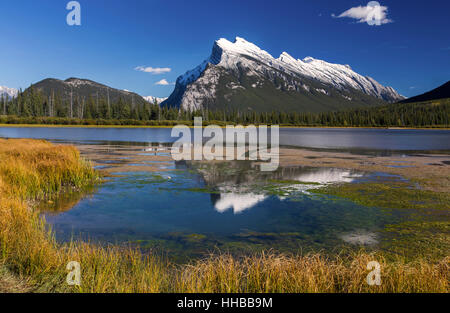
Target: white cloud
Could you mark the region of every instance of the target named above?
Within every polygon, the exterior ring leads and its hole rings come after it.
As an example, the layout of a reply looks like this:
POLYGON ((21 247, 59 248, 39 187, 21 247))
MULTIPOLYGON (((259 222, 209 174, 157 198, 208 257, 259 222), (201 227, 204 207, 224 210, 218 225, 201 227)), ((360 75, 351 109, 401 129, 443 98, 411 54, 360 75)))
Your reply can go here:
POLYGON ((344 17, 356 19, 358 20, 358 23, 367 23, 370 25, 381 25, 390 23, 394 22, 388 18, 388 6, 382 6, 376 1, 371 1, 365 6, 352 7, 344 12, 337 16, 333 14, 332 16, 338 18, 344 18, 344 17))
POLYGON ((171 68, 157 68, 149 67, 139 66, 135 68, 135 70, 144 72, 149 73, 156 74, 154 75, 161 74, 171 72, 171 68))
POLYGON ((155 85, 159 85, 164 86, 172 85, 175 83, 170 83, 165 79, 163 79, 155 83, 155 85))

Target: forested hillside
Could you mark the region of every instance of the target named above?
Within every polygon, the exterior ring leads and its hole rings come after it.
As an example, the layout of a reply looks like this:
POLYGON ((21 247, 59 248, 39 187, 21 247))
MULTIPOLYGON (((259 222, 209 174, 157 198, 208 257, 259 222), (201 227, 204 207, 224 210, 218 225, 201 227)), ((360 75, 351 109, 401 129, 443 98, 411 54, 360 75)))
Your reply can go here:
POLYGON ((82 102, 77 100, 72 101, 64 100, 57 95, 53 97, 47 97, 41 92, 30 88, 27 92, 20 92, 17 97, 10 100, 4 98, 0 100, 1 116, 0 123, 19 124, 79 124, 102 125, 171 125, 181 122, 192 125, 193 116, 203 116, 206 123, 213 123, 221 125, 230 124, 274 124, 298 126, 328 126, 351 127, 448 127, 450 123, 450 99, 445 99, 416 103, 406 103, 388 104, 382 106, 341 111, 318 113, 281 112, 257 112, 248 110, 243 112, 237 109, 227 110, 213 110, 204 109, 193 112, 175 108, 160 107, 158 103, 147 103, 140 104, 127 102, 126 99, 120 98, 115 102, 109 101, 104 97, 95 98, 91 96, 82 102))

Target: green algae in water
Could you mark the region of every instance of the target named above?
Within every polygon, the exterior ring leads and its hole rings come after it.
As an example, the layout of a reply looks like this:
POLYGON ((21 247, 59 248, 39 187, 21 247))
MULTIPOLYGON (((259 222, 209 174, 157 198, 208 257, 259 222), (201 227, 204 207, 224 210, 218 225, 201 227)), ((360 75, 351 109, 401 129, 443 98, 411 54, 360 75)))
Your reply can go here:
POLYGON ((350 199, 355 202, 363 205, 383 208, 384 213, 392 215, 396 214, 402 216, 399 222, 387 224, 381 232, 383 239, 380 244, 380 248, 392 254, 399 255, 411 259, 422 257, 437 259, 450 255, 450 194, 414 188, 417 186, 403 182, 393 181, 384 184, 376 183, 368 183, 328 186, 313 192, 327 195, 332 194, 338 197, 350 199))

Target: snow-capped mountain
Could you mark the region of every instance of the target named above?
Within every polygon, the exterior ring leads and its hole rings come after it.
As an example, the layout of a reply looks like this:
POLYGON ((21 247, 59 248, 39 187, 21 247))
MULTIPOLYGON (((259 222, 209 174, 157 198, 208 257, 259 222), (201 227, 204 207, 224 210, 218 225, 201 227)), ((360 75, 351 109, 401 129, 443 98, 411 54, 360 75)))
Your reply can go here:
POLYGON ((16 89, 3 86, 0 86, 0 99, 5 97, 6 96, 10 99, 16 96, 17 96, 18 90, 16 89))
POLYGON ((202 64, 178 78, 174 92, 163 105, 182 107, 186 109, 195 110, 206 106, 222 109, 245 109, 264 111, 324 111, 364 105, 378 104, 385 101, 393 102, 405 99, 391 87, 385 87, 370 77, 361 75, 352 70, 349 65, 334 64, 308 57, 301 59, 297 59, 284 52, 277 58, 242 38, 237 37, 234 43, 224 39, 220 39, 215 42, 210 56, 202 64))
POLYGON ((159 104, 168 99, 167 97, 165 98, 161 98, 150 96, 147 96, 143 97, 146 101, 150 103, 154 103, 157 102, 159 104))

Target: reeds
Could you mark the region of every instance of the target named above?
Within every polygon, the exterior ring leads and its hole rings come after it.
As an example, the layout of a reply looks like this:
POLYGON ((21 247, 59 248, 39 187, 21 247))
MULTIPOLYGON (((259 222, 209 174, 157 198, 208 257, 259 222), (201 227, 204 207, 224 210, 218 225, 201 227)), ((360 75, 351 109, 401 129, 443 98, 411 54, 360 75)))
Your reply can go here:
POLYGON ((352 255, 329 258, 319 254, 303 256, 287 256, 274 253, 264 253, 237 259, 229 255, 212 256, 182 269, 176 284, 179 292, 212 292, 233 293, 237 292, 254 293, 327 293, 410 292, 448 292, 449 266, 450 259, 447 258, 436 264, 420 261, 408 264, 401 260, 387 262, 381 254, 369 254, 361 252, 352 255), (374 261, 379 262, 381 266, 381 285, 368 285, 367 278, 370 272, 367 268, 368 263, 374 261))
POLYGON ((20 279, 8 279, 8 284, 1 284, 5 277, 0 273, 0 286, 10 286, 13 281, 22 282, 14 290, 41 292, 189 292, 253 292, 257 293, 278 292, 448 292, 450 257, 435 262, 422 259, 411 263, 401 259, 388 261, 380 254, 359 253, 331 258, 320 254, 287 256, 271 252, 242 257, 237 257, 226 254, 213 255, 186 265, 176 265, 155 255, 143 255, 136 249, 115 246, 103 247, 81 242, 62 244, 57 243, 51 231, 40 216, 33 208, 30 201, 49 197, 68 188, 77 188, 96 183, 99 178, 88 162, 84 161, 74 147, 53 145, 47 142, 32 140, 0 140, 0 265, 20 279), (67 272, 66 267, 71 260, 81 264, 81 286, 69 286, 66 282, 67 272), (367 283, 367 263, 375 260, 381 264, 381 286, 371 286, 367 283), (25 280, 27 286, 22 286, 25 280))
POLYGON ((59 192, 65 188, 80 188, 88 184, 92 184, 98 179, 98 175, 93 169, 89 163, 84 161, 80 156, 79 152, 74 146, 53 145, 45 141, 31 140, 10 140, 0 139, 0 175, 1 179, 2 193, 8 196, 13 196, 22 199, 30 199, 43 198, 59 192))

